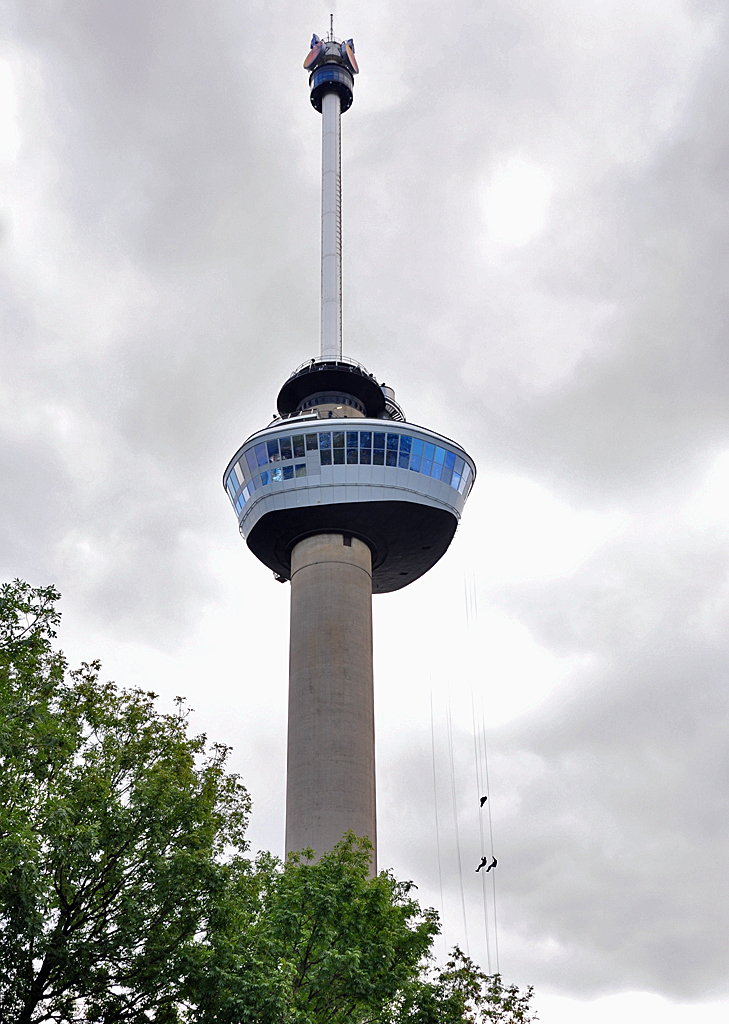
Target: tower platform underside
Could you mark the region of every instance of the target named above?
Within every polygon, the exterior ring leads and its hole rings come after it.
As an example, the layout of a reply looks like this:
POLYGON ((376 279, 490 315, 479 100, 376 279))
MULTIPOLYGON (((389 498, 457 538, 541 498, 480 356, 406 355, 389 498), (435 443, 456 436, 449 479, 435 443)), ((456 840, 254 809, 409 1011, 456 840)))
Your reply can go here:
POLYGON ((223 481, 239 518, 239 528, 253 553, 283 580, 291 578, 291 551, 304 537, 335 531, 358 538, 369 546, 372 558, 372 593, 385 593, 399 590, 427 572, 444 554, 452 540, 476 472, 471 458, 453 441, 413 424, 359 418, 354 420, 292 418, 251 436, 229 465, 223 481))
POLYGON ((357 501, 274 510, 261 517, 246 538, 249 548, 265 564, 284 580, 291 578, 291 552, 298 542, 308 536, 324 533, 338 532, 363 540, 370 549, 372 557, 372 593, 389 593, 400 589, 426 573, 445 553, 455 533, 458 521, 450 512, 414 502, 390 501, 357 501))

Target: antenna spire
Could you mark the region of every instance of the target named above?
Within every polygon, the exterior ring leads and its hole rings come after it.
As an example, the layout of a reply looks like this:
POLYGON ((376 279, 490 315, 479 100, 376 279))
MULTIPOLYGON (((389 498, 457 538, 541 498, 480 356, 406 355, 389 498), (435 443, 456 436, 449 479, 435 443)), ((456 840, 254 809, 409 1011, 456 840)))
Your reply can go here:
POLYGON ((332 42, 335 41, 334 33, 333 28, 333 13, 331 13, 330 16, 330 40, 328 40, 332 42))

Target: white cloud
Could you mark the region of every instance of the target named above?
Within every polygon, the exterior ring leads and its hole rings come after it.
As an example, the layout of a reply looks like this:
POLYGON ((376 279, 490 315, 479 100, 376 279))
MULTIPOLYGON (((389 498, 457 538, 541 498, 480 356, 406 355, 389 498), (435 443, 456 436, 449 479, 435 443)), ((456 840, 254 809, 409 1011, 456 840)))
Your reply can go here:
POLYGON ((519 155, 505 157, 492 172, 487 182, 482 186, 480 200, 488 240, 499 245, 519 247, 535 239, 544 229, 547 219, 551 197, 554 189, 553 175, 546 169, 519 155))
POLYGON ((0 162, 12 162, 16 159, 21 143, 21 138, 18 120, 18 107, 14 76, 11 62, 6 59, 0 59, 0 162))

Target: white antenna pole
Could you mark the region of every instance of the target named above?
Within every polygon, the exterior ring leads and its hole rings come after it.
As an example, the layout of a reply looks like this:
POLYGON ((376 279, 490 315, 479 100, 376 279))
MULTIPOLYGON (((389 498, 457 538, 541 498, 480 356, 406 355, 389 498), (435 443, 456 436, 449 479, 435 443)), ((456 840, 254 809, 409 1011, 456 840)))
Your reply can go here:
POLYGON ((321 359, 340 359, 342 355, 342 269, 341 246, 342 227, 341 222, 341 102, 339 94, 332 90, 325 93, 322 100, 322 250, 321 287, 321 359))

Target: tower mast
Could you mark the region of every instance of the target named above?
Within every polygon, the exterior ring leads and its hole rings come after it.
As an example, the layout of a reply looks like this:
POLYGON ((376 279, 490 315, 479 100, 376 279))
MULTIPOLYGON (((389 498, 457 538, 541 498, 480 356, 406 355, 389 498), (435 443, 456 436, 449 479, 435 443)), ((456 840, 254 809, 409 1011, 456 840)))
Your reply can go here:
POLYGON ((311 102, 322 115, 321 285, 321 319, 320 356, 322 360, 340 360, 342 355, 342 233, 341 210, 341 113, 351 106, 353 98, 353 75, 358 73, 353 41, 337 42, 333 30, 333 16, 331 16, 329 39, 323 40, 314 34, 304 67, 311 72, 311 102))

